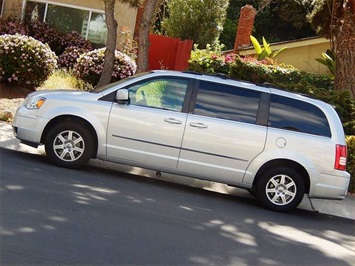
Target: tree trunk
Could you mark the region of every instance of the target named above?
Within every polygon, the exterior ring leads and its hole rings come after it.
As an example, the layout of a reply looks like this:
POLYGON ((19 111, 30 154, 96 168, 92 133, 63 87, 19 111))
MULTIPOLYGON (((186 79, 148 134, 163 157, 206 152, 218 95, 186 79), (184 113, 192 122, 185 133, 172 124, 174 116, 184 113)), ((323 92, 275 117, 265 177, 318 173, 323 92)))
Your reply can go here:
POLYGON ((159 0, 146 0, 144 7, 144 9, 140 23, 138 42, 138 48, 137 69, 137 73, 139 73, 144 72, 148 70, 148 53, 150 44, 149 41, 149 33, 153 20, 155 17, 156 9, 157 5, 159 2, 159 0))
POLYGON ((354 19, 353 8, 347 8, 344 13, 342 20, 342 24, 337 31, 335 38, 336 65, 335 85, 335 89, 341 91, 349 91, 351 98, 355 99, 355 26, 354 19))
POLYGON ((105 7, 106 23, 108 30, 108 35, 105 53, 103 69, 97 88, 106 85, 110 83, 111 81, 113 70, 115 54, 117 38, 117 30, 118 24, 114 16, 115 0, 104 0, 105 7))

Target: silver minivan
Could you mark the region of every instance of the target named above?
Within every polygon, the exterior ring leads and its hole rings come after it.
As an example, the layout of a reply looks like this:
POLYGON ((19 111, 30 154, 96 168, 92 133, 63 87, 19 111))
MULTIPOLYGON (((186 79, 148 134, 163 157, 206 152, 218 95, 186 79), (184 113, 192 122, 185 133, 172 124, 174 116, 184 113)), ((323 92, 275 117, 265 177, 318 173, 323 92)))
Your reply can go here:
POLYGON ((134 76, 92 92, 73 91, 32 92, 17 110, 13 124, 15 134, 22 142, 35 147, 44 143, 48 159, 54 164, 62 167, 77 168, 83 166, 90 158, 96 158, 166 172, 219 182, 246 189, 255 195, 266 208, 277 211, 287 211, 297 207, 306 193, 310 198, 343 199, 347 192, 350 176, 346 171, 347 150, 342 125, 334 108, 326 103, 304 96, 246 82, 233 80, 222 77, 185 72, 165 71, 154 71, 134 76))

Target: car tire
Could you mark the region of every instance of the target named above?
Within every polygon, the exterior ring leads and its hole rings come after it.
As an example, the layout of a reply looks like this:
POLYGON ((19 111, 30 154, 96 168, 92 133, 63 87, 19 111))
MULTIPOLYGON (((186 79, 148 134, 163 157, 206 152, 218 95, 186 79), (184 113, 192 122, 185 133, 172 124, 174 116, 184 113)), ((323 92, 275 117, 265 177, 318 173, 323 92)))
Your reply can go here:
POLYGON ((301 176, 295 171, 291 169, 283 167, 279 167, 277 168, 271 169, 263 173, 257 184, 256 190, 256 194, 259 200, 264 207, 268 209, 273 211, 284 212, 292 210, 296 208, 300 203, 302 201, 305 189, 304 187, 304 183, 301 176))
POLYGON ((79 123, 66 122, 61 124, 54 126, 48 133, 45 139, 45 149, 48 159, 54 164, 61 167, 72 168, 79 168, 85 165, 90 159, 92 155, 94 145, 92 136, 89 130, 84 126, 79 123))

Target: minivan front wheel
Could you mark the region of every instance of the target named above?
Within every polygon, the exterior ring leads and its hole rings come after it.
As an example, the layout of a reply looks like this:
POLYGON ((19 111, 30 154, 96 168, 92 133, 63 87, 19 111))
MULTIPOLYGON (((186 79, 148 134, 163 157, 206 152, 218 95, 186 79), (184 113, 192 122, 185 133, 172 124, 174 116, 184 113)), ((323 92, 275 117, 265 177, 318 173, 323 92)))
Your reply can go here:
POLYGON ((278 167, 267 171, 262 175, 257 184, 256 189, 256 193, 259 200, 266 208, 271 210, 276 211, 282 212, 287 211, 294 209, 299 205, 303 198, 304 192, 304 184, 301 176, 297 172, 287 168, 283 167, 278 167))
POLYGON ((45 149, 48 159, 54 164, 58 166, 70 168, 77 168, 81 167, 86 164, 91 157, 93 149, 93 139, 89 131, 84 126, 79 123, 77 124, 66 122, 67 123, 60 124, 52 128, 48 133, 45 139, 45 149))

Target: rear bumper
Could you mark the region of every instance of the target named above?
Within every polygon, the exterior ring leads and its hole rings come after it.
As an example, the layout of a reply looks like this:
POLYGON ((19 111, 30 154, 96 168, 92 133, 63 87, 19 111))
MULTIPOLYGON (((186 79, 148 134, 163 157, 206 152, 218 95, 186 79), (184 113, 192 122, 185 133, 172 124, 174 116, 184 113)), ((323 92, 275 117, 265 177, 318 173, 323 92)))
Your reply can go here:
POLYGON ((321 173, 319 177, 318 182, 312 186, 309 195, 310 198, 331 199, 335 199, 340 200, 344 198, 348 191, 348 187, 350 182, 350 173, 343 171, 334 171, 334 174, 329 174, 321 173))

